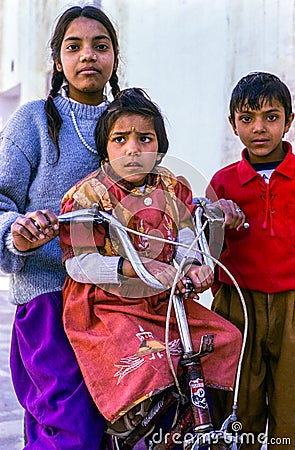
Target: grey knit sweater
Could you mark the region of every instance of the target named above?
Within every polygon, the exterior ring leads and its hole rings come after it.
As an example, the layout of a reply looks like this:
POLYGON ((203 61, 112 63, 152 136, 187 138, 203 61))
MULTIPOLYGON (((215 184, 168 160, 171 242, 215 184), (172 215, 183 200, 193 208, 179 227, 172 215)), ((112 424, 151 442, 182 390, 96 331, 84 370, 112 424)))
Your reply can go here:
POLYGON ((97 168, 99 164, 99 158, 84 147, 78 136, 72 122, 70 111, 74 111, 78 126, 85 140, 90 146, 95 148, 94 135, 94 129, 98 118, 105 108, 105 104, 98 106, 85 105, 72 102, 59 95, 53 100, 59 111, 63 121, 59 136, 60 156, 58 163, 54 164, 57 155, 57 151, 48 134, 43 100, 32 101, 22 106, 18 110, 8 122, 1 134, 0 145, 0 268, 3 272, 11 274, 10 294, 12 303, 17 304, 23 304, 43 293, 61 290, 66 274, 61 262, 61 254, 58 237, 37 250, 26 253, 19 252, 13 245, 10 228, 12 224, 20 214, 39 209, 51 209, 57 214, 59 213, 61 200, 65 192, 79 180, 97 168))

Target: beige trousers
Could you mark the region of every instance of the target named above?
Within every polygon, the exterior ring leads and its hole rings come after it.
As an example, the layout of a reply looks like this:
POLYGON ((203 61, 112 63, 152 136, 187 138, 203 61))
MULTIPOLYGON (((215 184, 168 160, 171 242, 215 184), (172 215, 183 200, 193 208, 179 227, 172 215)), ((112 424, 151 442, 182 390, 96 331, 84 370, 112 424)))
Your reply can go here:
MULTIPOLYGON (((272 294, 242 290, 246 302, 249 320, 247 344, 242 367, 242 373, 239 392, 237 416, 242 425, 243 441, 242 449, 258 449, 262 446, 267 420, 268 422, 268 436, 264 439, 270 449, 295 450, 295 291, 289 291, 272 294)), ((212 309, 233 323, 242 331, 244 327, 244 318, 240 300, 236 288, 224 284, 217 293, 214 299, 212 309)), ((232 393, 212 392, 214 424, 219 425, 231 412, 233 397, 232 393)))

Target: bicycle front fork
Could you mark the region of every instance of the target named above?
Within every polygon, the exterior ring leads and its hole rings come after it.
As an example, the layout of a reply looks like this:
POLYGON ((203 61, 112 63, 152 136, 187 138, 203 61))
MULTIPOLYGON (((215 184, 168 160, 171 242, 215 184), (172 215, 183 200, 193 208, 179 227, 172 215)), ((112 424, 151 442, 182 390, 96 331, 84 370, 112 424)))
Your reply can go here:
POLYGON ((201 363, 201 358, 213 351, 213 345, 214 335, 206 335, 202 337, 200 348, 198 353, 194 352, 190 335, 188 323, 182 298, 176 295, 174 297, 174 307, 184 353, 180 363, 183 367, 185 379, 189 389, 191 407, 193 415, 194 431, 197 433, 211 431, 213 428, 211 421, 209 408, 206 396, 204 378, 201 363))

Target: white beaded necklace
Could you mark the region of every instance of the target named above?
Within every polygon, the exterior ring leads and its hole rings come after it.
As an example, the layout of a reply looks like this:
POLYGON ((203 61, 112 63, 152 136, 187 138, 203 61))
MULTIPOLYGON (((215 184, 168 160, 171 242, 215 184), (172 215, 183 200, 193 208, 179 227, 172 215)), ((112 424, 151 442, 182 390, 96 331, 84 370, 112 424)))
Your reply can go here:
POLYGON ((73 109, 72 111, 72 108, 70 112, 73 124, 79 138, 83 145, 92 153, 98 155, 98 151, 92 147, 86 142, 79 129, 77 123, 75 115, 73 109))

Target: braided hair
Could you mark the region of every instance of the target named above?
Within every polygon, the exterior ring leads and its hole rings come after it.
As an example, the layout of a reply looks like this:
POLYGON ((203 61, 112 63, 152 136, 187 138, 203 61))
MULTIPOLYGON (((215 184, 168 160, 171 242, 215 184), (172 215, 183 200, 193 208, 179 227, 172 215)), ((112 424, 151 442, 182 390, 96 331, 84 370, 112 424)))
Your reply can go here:
POLYGON ((65 79, 63 72, 58 71, 56 63, 60 60, 60 52, 64 36, 69 26, 74 19, 81 17, 97 20, 99 22, 105 27, 109 34, 111 39, 114 53, 114 67, 111 77, 109 81, 113 97, 115 97, 120 91, 118 80, 117 72, 119 52, 119 46, 116 32, 111 22, 104 12, 97 8, 92 6, 80 7, 76 6, 70 8, 63 13, 57 24, 50 43, 51 50, 51 54, 53 61, 53 70, 51 82, 51 89, 44 106, 47 119, 48 132, 57 149, 57 162, 60 155, 60 151, 58 141, 59 132, 62 124, 62 120, 53 100, 59 92, 65 79))

